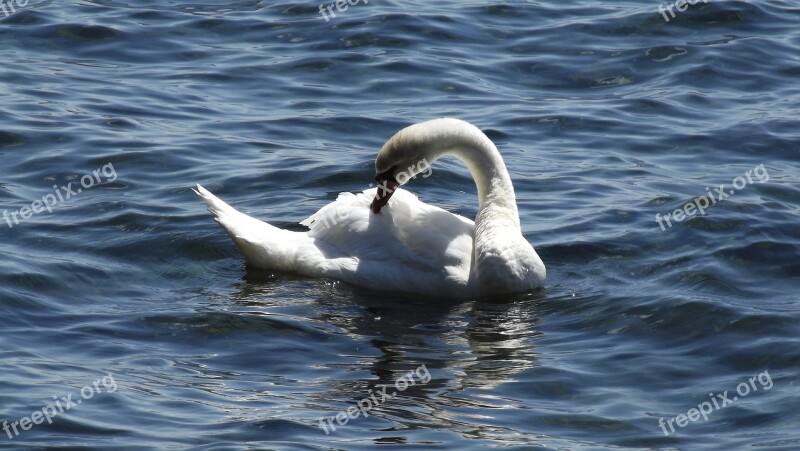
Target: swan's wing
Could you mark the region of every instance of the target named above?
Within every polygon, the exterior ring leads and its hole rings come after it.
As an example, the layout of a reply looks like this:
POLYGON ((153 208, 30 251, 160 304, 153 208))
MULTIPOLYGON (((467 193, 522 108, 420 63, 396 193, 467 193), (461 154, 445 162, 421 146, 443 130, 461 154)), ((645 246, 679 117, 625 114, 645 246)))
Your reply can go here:
POLYGON ((318 241, 326 243, 344 254, 357 257, 364 264, 372 265, 370 272, 383 272, 402 269, 406 273, 427 272, 438 279, 449 278, 459 284, 466 284, 471 266, 474 229, 474 223, 470 220, 422 202, 414 195, 402 189, 396 190, 387 206, 378 214, 372 213, 369 207, 377 189, 369 189, 357 194, 343 193, 335 201, 300 223, 310 228, 309 235, 318 241))

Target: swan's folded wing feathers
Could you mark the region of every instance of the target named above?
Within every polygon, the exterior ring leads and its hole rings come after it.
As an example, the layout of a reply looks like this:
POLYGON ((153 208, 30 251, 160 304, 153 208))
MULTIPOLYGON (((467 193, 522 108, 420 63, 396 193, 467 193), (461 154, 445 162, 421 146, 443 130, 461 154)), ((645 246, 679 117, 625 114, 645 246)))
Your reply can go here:
POLYGON ((376 193, 374 188, 357 194, 343 193, 333 202, 323 207, 317 213, 300 223, 310 228, 309 236, 349 255, 357 256, 360 261, 359 273, 367 272, 377 277, 399 275, 391 273, 399 267, 421 272, 445 273, 444 277, 456 278, 463 284, 468 277, 471 263, 474 222, 422 202, 414 194, 402 189, 396 190, 387 207, 378 214, 371 213, 369 206, 376 193), (371 265, 369 271, 362 265, 371 265))

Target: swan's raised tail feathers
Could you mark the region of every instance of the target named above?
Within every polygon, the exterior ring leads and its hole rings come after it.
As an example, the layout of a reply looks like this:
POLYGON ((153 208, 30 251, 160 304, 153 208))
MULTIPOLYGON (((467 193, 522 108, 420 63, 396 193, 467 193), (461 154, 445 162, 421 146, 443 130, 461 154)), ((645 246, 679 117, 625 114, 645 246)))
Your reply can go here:
POLYGON ((223 219, 230 217, 235 217, 242 214, 226 203, 198 184, 193 190, 198 196, 202 198, 207 205, 210 212, 215 216, 214 219, 221 224, 223 224, 223 219))
POLYGON ((198 184, 194 191, 207 205, 210 212, 215 216, 215 220, 220 224, 232 239, 250 265, 264 269, 272 269, 288 271, 296 270, 296 258, 297 248, 309 239, 302 233, 283 230, 238 211, 198 184))

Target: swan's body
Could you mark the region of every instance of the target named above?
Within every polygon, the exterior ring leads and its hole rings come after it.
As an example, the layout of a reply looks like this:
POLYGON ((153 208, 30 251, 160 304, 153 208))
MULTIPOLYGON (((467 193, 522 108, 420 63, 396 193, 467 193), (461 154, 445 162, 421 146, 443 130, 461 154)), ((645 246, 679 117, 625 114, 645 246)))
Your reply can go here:
POLYGON ((342 193, 337 199, 301 223, 309 227, 309 232, 294 232, 280 229, 237 211, 200 186, 197 191, 240 250, 249 264, 259 268, 294 272, 306 276, 331 278, 370 288, 450 297, 488 295, 524 292, 541 286, 545 278, 545 267, 533 248, 522 236, 513 188, 502 158, 494 145, 480 130, 468 123, 454 119, 437 119, 408 127, 400 131, 383 146, 376 160, 376 172, 384 188, 370 189, 358 194, 342 193), (395 187, 422 172, 422 166, 446 154, 452 154, 465 161, 477 184, 480 207, 475 222, 419 201, 413 194, 395 187))

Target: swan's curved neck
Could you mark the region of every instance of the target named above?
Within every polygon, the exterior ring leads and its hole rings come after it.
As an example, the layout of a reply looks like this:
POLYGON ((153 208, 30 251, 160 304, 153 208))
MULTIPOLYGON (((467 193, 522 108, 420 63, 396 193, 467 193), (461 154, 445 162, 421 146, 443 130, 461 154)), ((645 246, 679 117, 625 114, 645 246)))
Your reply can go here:
POLYGON ((431 157, 435 159, 448 154, 457 157, 466 164, 477 186, 479 205, 479 210, 476 220, 476 227, 480 228, 483 223, 490 222, 495 226, 501 225, 520 228, 520 224, 515 195, 509 173, 499 152, 492 141, 476 127, 461 121, 451 121, 438 128, 437 146, 431 146, 434 153, 431 157))
MULTIPOLYGON (((524 291, 542 284, 545 274, 545 269, 537 254, 522 235, 515 195, 510 176, 499 152, 490 139, 475 126, 457 119, 443 118, 412 125, 396 133, 381 149, 375 162, 377 180, 395 187, 424 170, 428 170, 436 159, 445 155, 454 155, 466 164, 477 186, 479 202, 479 210, 475 220, 472 260, 470 264, 469 284, 474 284, 481 293, 524 291)), ((387 195, 377 194, 371 206, 376 213, 388 202, 391 192, 387 195)))

